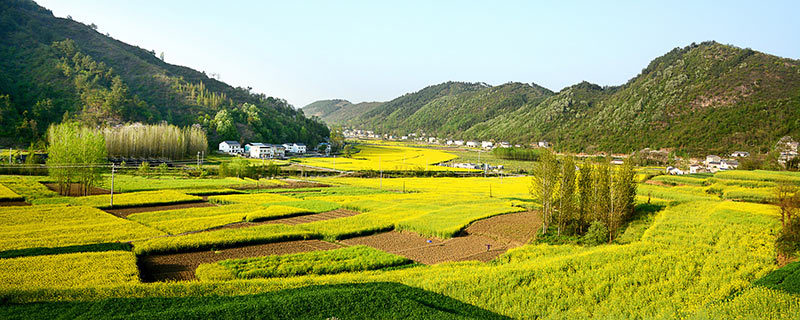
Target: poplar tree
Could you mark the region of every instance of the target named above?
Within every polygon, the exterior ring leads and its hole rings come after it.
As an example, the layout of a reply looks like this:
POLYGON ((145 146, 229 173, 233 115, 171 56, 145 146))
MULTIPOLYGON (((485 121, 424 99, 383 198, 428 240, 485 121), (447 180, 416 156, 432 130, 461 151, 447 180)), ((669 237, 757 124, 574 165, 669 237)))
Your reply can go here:
POLYGON ((560 171, 558 193, 558 211, 555 219, 558 227, 558 235, 574 220, 575 212, 575 200, 576 196, 575 192, 576 184, 576 175, 574 159, 568 156, 561 162, 560 171))
POLYGON ((578 201, 577 216, 576 220, 578 232, 582 234, 592 220, 591 214, 593 211, 594 176, 593 165, 586 161, 580 168, 578 176, 578 201))
POLYGON ((544 150, 541 154, 538 162, 534 164, 532 169, 533 175, 529 191, 535 199, 540 201, 542 208, 542 233, 545 234, 551 222, 553 214, 553 200, 555 195, 558 178, 558 166, 554 154, 548 150, 544 150))

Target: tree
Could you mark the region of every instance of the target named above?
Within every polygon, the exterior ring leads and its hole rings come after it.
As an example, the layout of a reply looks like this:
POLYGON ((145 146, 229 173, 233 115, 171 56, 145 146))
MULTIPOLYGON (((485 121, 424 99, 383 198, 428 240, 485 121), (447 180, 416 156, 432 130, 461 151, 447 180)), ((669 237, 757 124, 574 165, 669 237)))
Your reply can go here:
POLYGON ((602 221, 607 226, 609 225, 608 216, 609 218, 610 202, 611 171, 609 159, 603 159, 596 166, 592 198, 592 219, 602 221))
POLYGON ((557 202, 558 209, 555 218, 558 229, 558 236, 575 219, 576 195, 575 196, 576 182, 576 173, 574 160, 568 155, 561 163, 560 169, 558 193, 558 204, 557 202))
POLYGON ((781 182, 775 189, 775 205, 777 205, 780 211, 781 227, 775 242, 775 246, 778 260, 780 264, 784 264, 790 261, 792 257, 800 248, 800 216, 797 215, 800 208, 800 193, 796 187, 785 182, 781 182))
POLYGON ((76 123, 65 123, 49 126, 47 137, 48 141, 48 156, 47 163, 50 175, 57 181, 61 194, 68 195, 73 183, 79 183, 81 195, 88 195, 92 187, 100 178, 102 167, 107 161, 107 154, 103 135, 92 129, 81 127, 76 123))
POLYGON ((580 167, 578 185, 578 205, 576 222, 578 231, 579 233, 583 233, 585 229, 592 220, 591 217, 593 201, 593 192, 594 178, 593 167, 591 163, 586 162, 580 167))
POLYGON ((538 162, 534 164, 532 169, 533 175, 531 184, 529 190, 534 199, 538 199, 542 207, 542 217, 543 223, 542 228, 542 234, 546 233, 552 219, 553 205, 553 199, 555 195, 556 187, 558 179, 558 165, 554 155, 550 150, 542 151, 538 162))
POLYGON ((269 178, 269 179, 273 179, 279 175, 281 171, 279 166, 273 162, 271 162, 267 165, 266 169, 266 173, 269 178))
POLYGON ((343 149, 345 143, 345 139, 341 127, 333 127, 330 132, 330 140, 331 152, 337 152, 343 149))
POLYGON ((635 178, 635 171, 633 167, 633 159, 629 158, 612 174, 612 182, 610 186, 610 207, 608 213, 607 223, 609 234, 609 242, 615 238, 624 221, 631 217, 635 208, 636 183, 635 178))

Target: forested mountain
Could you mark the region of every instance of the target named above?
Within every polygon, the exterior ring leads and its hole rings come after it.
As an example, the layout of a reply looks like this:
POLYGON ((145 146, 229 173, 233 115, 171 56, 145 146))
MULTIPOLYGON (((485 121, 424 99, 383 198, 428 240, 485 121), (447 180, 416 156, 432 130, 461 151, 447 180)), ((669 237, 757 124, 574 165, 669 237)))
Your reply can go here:
POLYGON ((348 120, 358 117, 358 116, 366 113, 382 104, 382 102, 364 102, 353 104, 347 100, 336 99, 332 100, 323 100, 317 101, 302 108, 303 112, 307 115, 312 117, 314 116, 318 117, 323 121, 332 125, 342 125, 347 124, 348 120))
POLYGON ((50 123, 73 118, 90 125, 111 125, 135 121, 154 123, 163 121, 182 126, 200 124, 207 129, 211 143, 222 140, 250 140, 266 142, 300 141, 312 144, 323 140, 329 133, 327 127, 318 121, 309 119, 282 99, 252 93, 250 88, 235 88, 190 68, 169 64, 156 56, 156 52, 127 44, 96 31, 96 26, 54 17, 50 11, 29 0, 5 0, 0 3, 0 137, 2 144, 23 144, 40 139, 50 123))
POLYGON ((558 150, 575 152, 588 151, 629 152, 644 148, 672 148, 692 154, 729 152, 735 150, 766 151, 783 135, 800 136, 800 61, 784 58, 713 42, 706 42, 675 49, 651 62, 640 74, 621 86, 605 87, 585 82, 568 87, 555 94, 539 86, 514 83, 493 87, 481 84, 444 83, 398 98, 364 114, 342 122, 352 126, 384 133, 402 134, 420 131, 443 138, 481 139, 527 143, 542 139, 552 141, 558 150), (448 88, 457 84, 464 89, 451 92, 434 89, 435 95, 426 92, 434 88, 448 88), (406 100, 413 101, 412 107, 406 107, 406 100))

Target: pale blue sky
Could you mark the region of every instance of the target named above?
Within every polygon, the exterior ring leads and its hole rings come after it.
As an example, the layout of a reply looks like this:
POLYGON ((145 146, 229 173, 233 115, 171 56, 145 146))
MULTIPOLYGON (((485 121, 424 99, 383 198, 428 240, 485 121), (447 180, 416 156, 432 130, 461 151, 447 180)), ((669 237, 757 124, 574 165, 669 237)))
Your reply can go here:
POLYGON ((533 82, 555 91, 584 80, 603 85, 619 85, 638 74, 652 59, 674 48, 709 39, 785 57, 800 59, 800 1, 614 1, 550 1, 304 1, 201 1, 179 0, 96 1, 84 0, 35 0, 59 17, 70 15, 77 21, 97 24, 100 31, 122 41, 164 53, 167 62, 221 75, 221 80, 235 86, 252 87, 255 91, 286 99, 298 108, 319 99, 342 98, 353 102, 386 100, 444 81, 484 82, 495 85, 510 81, 533 82))

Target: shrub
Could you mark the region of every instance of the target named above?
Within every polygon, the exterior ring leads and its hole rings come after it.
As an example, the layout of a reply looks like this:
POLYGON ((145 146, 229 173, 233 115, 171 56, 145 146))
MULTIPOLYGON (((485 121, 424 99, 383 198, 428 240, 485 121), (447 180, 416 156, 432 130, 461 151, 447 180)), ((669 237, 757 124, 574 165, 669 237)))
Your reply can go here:
POLYGON ((596 219, 590 226, 583 238, 584 244, 592 246, 608 243, 608 230, 604 223, 596 219))

